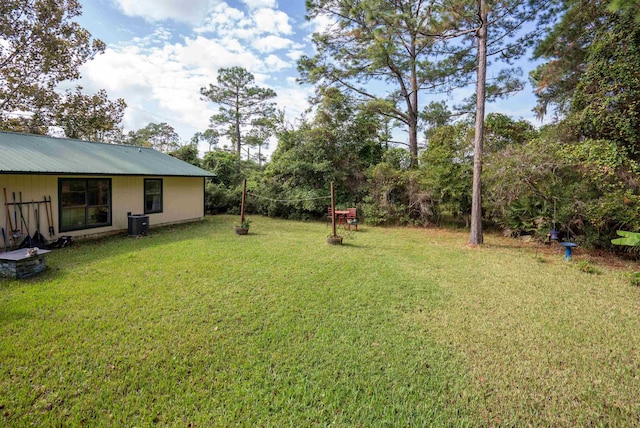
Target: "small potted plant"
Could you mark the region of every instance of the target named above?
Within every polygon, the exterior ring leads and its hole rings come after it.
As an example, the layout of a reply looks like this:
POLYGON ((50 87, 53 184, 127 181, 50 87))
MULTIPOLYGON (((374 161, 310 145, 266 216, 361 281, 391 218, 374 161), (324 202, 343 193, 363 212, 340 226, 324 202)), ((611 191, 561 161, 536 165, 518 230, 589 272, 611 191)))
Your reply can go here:
POLYGON ((247 235, 250 227, 251 220, 244 218, 239 226, 235 226, 235 233, 239 235, 247 235))

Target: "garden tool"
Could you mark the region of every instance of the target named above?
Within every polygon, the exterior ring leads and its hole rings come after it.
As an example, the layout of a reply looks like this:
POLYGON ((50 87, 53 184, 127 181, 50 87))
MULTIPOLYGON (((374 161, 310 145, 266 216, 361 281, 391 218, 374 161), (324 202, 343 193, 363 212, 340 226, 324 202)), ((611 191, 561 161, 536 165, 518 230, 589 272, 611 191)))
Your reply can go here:
POLYGON ((51 197, 50 195, 47 203, 47 198, 48 197, 44 196, 45 206, 47 215, 47 219, 49 230, 49 235, 51 236, 55 235, 55 233, 53 225, 53 211, 51 203, 51 197))
POLYGON ((7 193, 6 188, 4 188, 3 187, 5 204, 6 220, 8 228, 9 229, 5 232, 12 237, 14 233, 13 225, 11 219, 10 210, 9 212, 7 193))
POLYGON ((30 235, 28 226, 23 214, 22 205, 22 194, 23 193, 19 192, 20 199, 20 203, 18 207, 20 213, 21 223, 21 230, 24 227, 26 231, 26 237, 19 246, 19 248, 22 248, 31 247, 31 237, 30 235))
POLYGON ((46 238, 41 234, 40 229, 40 212, 38 208, 34 208, 35 212, 36 226, 36 231, 33 236, 31 242, 32 247, 36 247, 44 249, 46 248, 46 238))
POLYGON ((15 195, 15 192, 12 192, 13 199, 14 217, 14 223, 12 229, 11 234, 12 232, 12 239, 14 242, 14 246, 17 242, 17 238, 18 240, 21 236, 22 238, 22 233, 18 226, 17 214, 17 210, 16 206, 17 206, 15 195), (14 226, 15 228, 14 230, 13 228, 14 226))

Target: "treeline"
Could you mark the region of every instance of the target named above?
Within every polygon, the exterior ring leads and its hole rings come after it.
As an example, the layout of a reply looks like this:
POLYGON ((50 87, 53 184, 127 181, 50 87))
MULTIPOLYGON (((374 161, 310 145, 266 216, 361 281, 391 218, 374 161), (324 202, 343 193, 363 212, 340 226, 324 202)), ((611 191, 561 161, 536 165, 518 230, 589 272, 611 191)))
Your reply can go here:
POLYGON ((218 70, 217 83, 200 89, 201 97, 217 106, 209 127, 184 145, 172 127, 164 122, 124 134, 120 124, 126 103, 122 100, 110 101, 104 91, 85 96, 80 88, 60 93, 55 90, 57 83, 78 78, 78 66, 103 51, 105 46, 72 21, 81 11, 77 2, 35 0, 31 2, 8 2, 0 16, 0 129, 42 133, 55 125, 69 137, 154 147, 217 174, 206 186, 206 205, 209 213, 236 212, 240 204, 240 184, 248 179, 249 212, 296 219, 317 219, 326 213, 330 183, 334 182, 338 205, 358 207, 360 216, 369 224, 402 225, 471 225, 471 243, 482 242, 473 237, 479 214, 471 208, 481 202, 481 225, 499 228, 512 237, 526 234, 544 238, 551 228, 586 245, 606 248, 618 229, 638 231, 640 223, 640 4, 631 0, 485 0, 444 2, 359 0, 308 0, 308 17, 326 18, 336 24, 313 35, 316 56, 299 59, 300 81, 316 88, 311 112, 291 125, 273 101, 276 95, 272 89, 255 86, 253 75, 239 66, 218 70), (523 87, 520 71, 511 65, 528 51, 541 63, 529 76, 539 103, 534 110, 539 117, 553 118, 552 124, 537 128, 529 122, 503 114, 483 115, 484 102, 506 97, 523 87), (435 100, 465 88, 473 94, 456 105, 434 100, 425 105, 423 98, 435 100), (277 147, 266 165, 264 152, 274 139, 277 147), (407 134, 406 145, 393 139, 399 128, 407 134), (493 67, 490 79, 482 72, 487 61, 493 67), (197 148, 209 147, 202 159, 197 148), (73 33, 73 43, 65 41, 73 33))
MULTIPOLYGON (((640 229, 640 145, 640 23, 633 3, 614 12, 606 2, 567 1, 562 3, 563 12, 545 36, 540 38, 534 53, 537 58, 547 60, 530 75, 539 99, 538 114, 555 115, 555 123, 536 129, 531 123, 501 114, 490 114, 486 117, 483 155, 483 222, 513 236, 528 234, 544 239, 552 228, 586 245, 606 248, 618 229, 635 231, 640 229)), ((370 224, 417 225, 469 224, 471 198, 474 121, 468 118, 455 116, 444 104, 432 104, 426 112, 431 114, 428 128, 424 133, 425 146, 419 152, 417 167, 413 166, 409 152, 392 144, 385 121, 380 116, 335 88, 327 87, 319 91, 313 118, 289 129, 282 127, 277 130, 278 146, 269 163, 263 168, 227 153, 215 151, 207 154, 208 166, 218 176, 207 188, 209 209, 215 212, 234 212, 240 204, 240 181, 247 176, 251 192, 262 197, 250 198, 250 207, 255 213, 301 219, 319 218, 326 212, 327 201, 320 198, 329 194, 329 182, 336 183, 338 204, 358 206, 360 215, 370 224)))

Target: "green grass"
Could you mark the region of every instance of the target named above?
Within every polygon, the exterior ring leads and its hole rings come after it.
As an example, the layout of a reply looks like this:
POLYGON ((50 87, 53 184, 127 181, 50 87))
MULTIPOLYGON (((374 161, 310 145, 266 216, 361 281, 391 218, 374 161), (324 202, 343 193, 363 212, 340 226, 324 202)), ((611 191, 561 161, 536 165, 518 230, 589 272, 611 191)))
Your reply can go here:
POLYGON ((624 273, 590 263, 597 275, 576 262, 564 263, 562 250, 544 253, 503 238, 488 235, 482 248, 467 247, 468 234, 458 231, 362 227, 345 237, 345 246, 329 246, 324 242, 329 230, 324 223, 303 223, 254 217, 249 236, 236 236, 232 230, 237 217, 217 216, 200 223, 158 230, 142 240, 123 237, 77 243, 48 255, 48 271, 28 281, 0 280, 0 419, 6 426, 191 426, 509 426, 634 425, 640 421, 640 287, 631 287, 624 273))

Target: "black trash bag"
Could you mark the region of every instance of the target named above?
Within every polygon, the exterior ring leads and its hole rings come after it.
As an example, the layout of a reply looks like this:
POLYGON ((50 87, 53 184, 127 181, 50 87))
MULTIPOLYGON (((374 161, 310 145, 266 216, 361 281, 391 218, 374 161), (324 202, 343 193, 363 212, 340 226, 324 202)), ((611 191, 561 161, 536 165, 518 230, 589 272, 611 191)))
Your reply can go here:
POLYGON ((66 235, 60 237, 51 243, 49 244, 48 248, 50 249, 54 249, 66 247, 72 243, 72 237, 70 236, 66 235))

